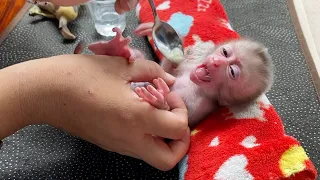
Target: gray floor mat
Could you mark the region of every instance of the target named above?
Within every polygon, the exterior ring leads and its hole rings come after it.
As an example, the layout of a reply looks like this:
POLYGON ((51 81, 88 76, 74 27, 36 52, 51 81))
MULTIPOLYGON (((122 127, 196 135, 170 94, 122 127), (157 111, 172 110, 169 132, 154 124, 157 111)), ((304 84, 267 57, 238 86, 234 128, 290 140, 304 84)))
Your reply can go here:
MULTIPOLYGON (((305 60, 299 46, 285 1, 281 0, 222 0, 234 29, 238 31, 241 35, 250 37, 259 40, 268 46, 275 62, 276 70, 276 79, 275 84, 267 96, 278 112, 284 123, 287 133, 297 138, 302 144, 318 170, 320 166, 320 121, 320 107, 305 60)), ((30 126, 5 139, 0 155, 0 179, 125 179, 178 179, 178 169, 166 172, 159 171, 140 161, 101 150, 95 146, 81 140, 49 126, 30 126)), ((0 68, 27 60, 61 54, 72 53, 75 43, 63 42, 57 28, 57 23, 49 20, 42 20, 25 15, 21 21, 11 33, 7 39, 0 45, 0 68)), ((80 39, 90 42, 102 38, 95 33, 93 24, 89 16, 84 16, 89 12, 84 8, 76 22, 70 24, 71 31, 78 35, 80 39)), ((152 52, 146 38, 137 38, 133 37, 134 46, 146 52, 152 52)), ((126 35, 131 35, 131 31, 136 27, 138 22, 132 12, 128 14, 126 35)), ((155 58, 154 53, 148 53, 148 58, 155 58)))

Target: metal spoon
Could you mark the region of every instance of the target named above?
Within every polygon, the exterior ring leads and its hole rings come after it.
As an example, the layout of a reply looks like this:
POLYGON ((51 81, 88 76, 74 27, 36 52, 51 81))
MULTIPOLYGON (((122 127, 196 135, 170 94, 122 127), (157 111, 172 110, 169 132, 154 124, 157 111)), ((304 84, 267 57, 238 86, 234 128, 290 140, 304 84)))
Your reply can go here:
POLYGON ((184 60, 184 53, 183 46, 182 42, 177 33, 169 24, 165 22, 160 20, 156 11, 156 9, 153 0, 149 0, 149 3, 152 9, 154 17, 154 21, 155 21, 154 25, 152 29, 152 35, 154 42, 156 46, 163 55, 165 57, 170 61, 177 64, 184 60))

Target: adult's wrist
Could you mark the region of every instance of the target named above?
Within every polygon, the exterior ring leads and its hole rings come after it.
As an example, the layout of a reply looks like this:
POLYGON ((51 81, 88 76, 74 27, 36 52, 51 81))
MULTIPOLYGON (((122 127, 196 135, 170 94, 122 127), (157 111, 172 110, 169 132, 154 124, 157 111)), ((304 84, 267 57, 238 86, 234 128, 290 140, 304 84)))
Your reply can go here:
POLYGON ((60 55, 47 58, 39 59, 30 61, 22 65, 22 69, 23 69, 20 73, 21 78, 20 82, 21 92, 21 106, 25 107, 25 117, 24 117, 28 124, 47 124, 52 125, 54 120, 61 119, 63 115, 62 111, 63 105, 62 101, 64 97, 62 97, 63 91, 65 91, 66 84, 63 80, 63 71, 64 67, 59 63, 59 59, 63 59, 65 55, 60 55))
POLYGON ((0 140, 29 125, 36 124, 49 124, 60 115, 56 105, 59 98, 57 98, 59 93, 58 90, 57 82, 60 82, 56 76, 60 76, 54 71, 58 72, 59 68, 54 61, 55 56, 50 58, 45 58, 36 60, 32 60, 14 65, 0 70, 0 115, 0 140))
POLYGON ((23 71, 23 67, 20 63, 0 70, 0 115, 1 113, 0 120, 0 140, 14 133, 24 127, 28 125, 29 120, 26 119, 26 113, 27 115, 26 108, 22 102, 24 101, 23 87, 21 85, 21 71, 23 71))

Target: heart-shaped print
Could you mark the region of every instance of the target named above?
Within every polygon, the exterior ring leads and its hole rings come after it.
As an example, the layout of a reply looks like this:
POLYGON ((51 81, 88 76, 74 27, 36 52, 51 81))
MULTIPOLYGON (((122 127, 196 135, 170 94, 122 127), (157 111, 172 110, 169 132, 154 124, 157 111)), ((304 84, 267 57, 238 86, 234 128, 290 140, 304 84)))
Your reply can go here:
POLYGON ((188 34, 193 24, 193 22, 194 18, 192 16, 183 14, 182 12, 178 12, 173 14, 172 14, 170 18, 167 23, 173 27, 177 32, 180 35, 184 37, 188 34))
POLYGON ((254 136, 247 136, 240 144, 245 147, 248 148, 252 148, 260 145, 261 144, 256 144, 256 137, 254 136))
POLYGON ((211 147, 218 146, 219 144, 219 140, 218 136, 214 138, 209 145, 211 147))
POLYGON ((248 165, 248 161, 244 154, 240 155, 235 155, 231 157, 225 162, 221 165, 219 169, 215 175, 213 179, 216 180, 253 180, 253 176, 246 170, 246 166, 248 165))
POLYGON ((165 10, 170 8, 170 1, 166 1, 162 3, 163 4, 158 5, 156 9, 159 10, 165 10))
POLYGON ((139 20, 140 14, 141 6, 139 2, 136 7, 136 11, 135 9, 136 13, 136 15, 138 18, 139 20))

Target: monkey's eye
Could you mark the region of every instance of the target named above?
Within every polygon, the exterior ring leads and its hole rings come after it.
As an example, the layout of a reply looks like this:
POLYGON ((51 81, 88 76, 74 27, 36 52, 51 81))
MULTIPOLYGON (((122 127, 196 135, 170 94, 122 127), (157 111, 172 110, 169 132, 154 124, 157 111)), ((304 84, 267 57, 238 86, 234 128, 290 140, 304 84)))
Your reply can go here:
POLYGON ((225 57, 228 57, 228 53, 226 49, 224 48, 222 48, 222 52, 225 57))
POLYGON ((240 70, 238 66, 236 65, 230 65, 229 68, 229 76, 231 79, 235 79, 239 77, 240 73, 240 70))

